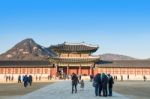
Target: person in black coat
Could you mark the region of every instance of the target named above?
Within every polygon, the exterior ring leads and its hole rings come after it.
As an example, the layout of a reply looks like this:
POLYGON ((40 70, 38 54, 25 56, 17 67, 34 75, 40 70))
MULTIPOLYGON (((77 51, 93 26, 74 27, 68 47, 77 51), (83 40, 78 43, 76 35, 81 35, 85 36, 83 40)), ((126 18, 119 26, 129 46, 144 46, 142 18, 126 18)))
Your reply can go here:
POLYGON ((102 84, 103 96, 106 97, 107 97, 108 94, 107 91, 108 78, 106 74, 104 73, 102 73, 102 84))
POLYGON ((32 75, 29 75, 28 80, 28 81, 31 87, 32 83, 32 75))
POLYGON ((112 90, 114 82, 113 78, 109 73, 108 75, 108 79, 109 77, 108 84, 109 96, 112 96, 112 90))
POLYGON ((74 73, 73 73, 71 78, 72 82, 72 93, 73 93, 75 89, 75 93, 77 93, 77 85, 79 82, 77 75, 74 73))
POLYGON ((94 78, 93 85, 94 88, 95 86, 95 96, 99 96, 100 94, 100 89, 99 91, 100 87, 100 73, 97 73, 94 78))
POLYGON ((27 87, 28 83, 28 78, 26 74, 23 78, 24 86, 25 87, 27 87))
POLYGON ((18 79, 18 83, 21 83, 21 76, 19 74, 18 79))
POLYGON ((99 83, 98 81, 99 87, 99 96, 101 96, 102 88, 102 76, 103 75, 99 74, 99 83))

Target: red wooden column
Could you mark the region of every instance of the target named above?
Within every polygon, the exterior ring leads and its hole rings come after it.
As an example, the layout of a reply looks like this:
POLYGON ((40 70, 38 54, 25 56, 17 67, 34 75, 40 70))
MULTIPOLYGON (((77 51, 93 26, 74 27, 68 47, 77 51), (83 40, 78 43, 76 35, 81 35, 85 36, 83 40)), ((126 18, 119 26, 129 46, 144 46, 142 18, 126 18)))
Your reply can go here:
POLYGON ((58 67, 58 63, 56 66, 56 75, 57 77, 58 67))
POLYGON ((90 67, 90 75, 93 75, 93 69, 94 65, 93 63, 90 67))
POLYGON ((92 75, 92 66, 90 66, 90 75, 92 75))
POLYGON ((69 75, 69 64, 67 67, 67 75, 69 75))
POLYGON ((79 72, 78 72, 80 76, 81 74, 81 63, 79 67, 79 72))

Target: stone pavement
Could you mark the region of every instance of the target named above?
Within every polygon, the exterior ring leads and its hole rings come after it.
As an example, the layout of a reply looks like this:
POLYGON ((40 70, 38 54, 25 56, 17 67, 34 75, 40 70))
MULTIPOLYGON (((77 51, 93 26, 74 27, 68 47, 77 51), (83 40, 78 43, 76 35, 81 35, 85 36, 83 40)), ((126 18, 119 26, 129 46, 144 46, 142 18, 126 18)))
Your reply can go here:
POLYGON ((112 97, 96 97, 94 94, 94 88, 92 87, 92 83, 87 81, 85 83, 85 88, 82 92, 82 90, 80 90, 79 84, 78 87, 78 92, 76 94, 72 94, 71 91, 71 81, 61 81, 56 83, 55 83, 51 85, 49 85, 41 89, 35 91, 26 95, 15 98, 18 99, 129 99, 129 98, 114 92, 112 97))

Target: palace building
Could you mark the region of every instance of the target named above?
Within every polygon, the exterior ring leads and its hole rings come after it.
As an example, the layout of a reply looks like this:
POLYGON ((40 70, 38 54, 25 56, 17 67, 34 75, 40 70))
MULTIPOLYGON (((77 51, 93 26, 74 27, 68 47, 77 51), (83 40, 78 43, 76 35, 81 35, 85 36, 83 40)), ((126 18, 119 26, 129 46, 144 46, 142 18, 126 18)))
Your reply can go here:
POLYGON ((7 77, 14 78, 12 79, 17 80, 18 76, 20 75, 22 76, 27 74, 28 75, 32 75, 35 81, 36 80, 41 80, 45 81, 50 76, 54 78, 56 78, 63 75, 70 75, 73 73, 75 73, 84 77, 89 77, 89 75, 94 75, 97 73, 105 73, 110 74, 113 76, 117 76, 118 81, 122 78, 125 80, 142 80, 144 76, 148 79, 150 79, 150 60, 109 60, 111 61, 105 60, 101 60, 100 56, 96 56, 92 54, 97 51, 99 47, 100 46, 82 43, 64 43, 50 46, 49 49, 50 49, 56 54, 48 58, 46 61, 40 60, 19 60, 14 61, 10 60, 0 61, 0 81, 4 81, 7 77))
POLYGON ((59 74, 63 74, 72 75, 70 74, 75 73, 81 75, 92 75, 93 73, 93 69, 95 65, 95 62, 97 62, 101 59, 100 58, 99 56, 93 56, 92 53, 94 53, 96 50, 97 52, 98 46, 91 45, 83 43, 76 44, 74 43, 62 43, 64 44, 60 44, 52 46, 51 45, 51 49, 55 51, 57 54, 57 56, 53 57, 50 58, 50 61, 55 64, 56 68, 56 70, 59 74))

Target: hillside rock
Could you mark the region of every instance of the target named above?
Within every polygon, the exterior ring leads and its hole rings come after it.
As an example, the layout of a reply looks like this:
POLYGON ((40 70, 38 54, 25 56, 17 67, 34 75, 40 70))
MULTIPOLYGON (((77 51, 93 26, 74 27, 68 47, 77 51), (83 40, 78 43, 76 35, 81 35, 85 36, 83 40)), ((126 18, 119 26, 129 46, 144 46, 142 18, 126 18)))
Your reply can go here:
POLYGON ((1 56, 0 54, 0 60, 43 60, 47 59, 53 55, 53 52, 51 50, 41 46, 42 45, 40 45, 36 43, 35 42, 33 39, 29 38, 27 39, 26 39, 22 41, 17 44, 12 48, 5 53, 4 52, 1 56))

